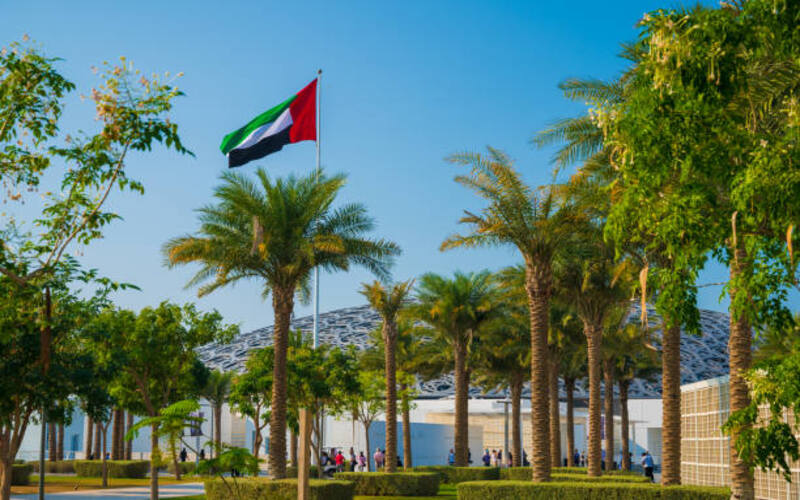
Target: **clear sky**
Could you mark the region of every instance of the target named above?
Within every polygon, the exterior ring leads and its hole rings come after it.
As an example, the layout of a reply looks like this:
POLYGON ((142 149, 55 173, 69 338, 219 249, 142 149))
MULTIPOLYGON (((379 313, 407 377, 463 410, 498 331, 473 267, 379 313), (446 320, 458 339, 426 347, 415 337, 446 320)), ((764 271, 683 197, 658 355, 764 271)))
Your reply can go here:
MULTIPOLYGON (((550 150, 536 150, 528 140, 555 119, 580 113, 580 106, 564 100, 556 86, 569 76, 615 77, 626 64, 617 57, 620 43, 636 37, 635 22, 648 10, 673 4, 669 1, 561 2, 517 1, 262 1, 254 2, 152 1, 29 1, 4 4, 0 18, 0 46, 29 34, 50 55, 64 58, 58 68, 80 87, 68 102, 64 130, 94 127, 92 105, 77 98, 98 83, 89 67, 124 55, 146 72, 185 72, 178 85, 187 95, 177 103, 174 117, 195 159, 161 151, 129 159, 129 174, 145 181, 145 196, 115 194, 111 205, 125 218, 108 229, 106 237, 83 252, 82 261, 114 279, 134 283, 143 289, 117 295, 119 305, 136 309, 167 299, 180 302, 196 300, 195 291, 183 289, 193 269, 166 270, 159 248, 167 239, 196 229, 195 208, 205 204, 227 163, 218 148, 223 136, 300 89, 322 68, 322 166, 350 176, 340 201, 364 203, 379 225, 375 234, 397 241, 404 249, 392 274, 400 280, 432 271, 495 269, 519 261, 514 249, 439 252, 438 247, 445 236, 459 229, 457 221, 463 209, 480 207, 476 197, 451 181, 457 169, 442 160, 450 153, 493 146, 509 151, 532 185, 550 181, 550 150)), ((272 324, 271 302, 263 302, 258 285, 251 282, 217 292, 197 301, 202 309, 215 308, 246 330, 272 324)), ((322 276, 321 311, 364 303, 357 290, 371 276, 361 270, 322 276)), ((307 172, 314 166, 314 144, 306 141, 241 168, 245 173, 262 164, 275 176, 307 172)), ((701 307, 724 311, 719 287, 702 288, 701 307)), ((726 271, 716 264, 702 275, 702 283, 724 281, 726 271)), ((299 305, 296 315, 310 314, 311 307, 299 305)))

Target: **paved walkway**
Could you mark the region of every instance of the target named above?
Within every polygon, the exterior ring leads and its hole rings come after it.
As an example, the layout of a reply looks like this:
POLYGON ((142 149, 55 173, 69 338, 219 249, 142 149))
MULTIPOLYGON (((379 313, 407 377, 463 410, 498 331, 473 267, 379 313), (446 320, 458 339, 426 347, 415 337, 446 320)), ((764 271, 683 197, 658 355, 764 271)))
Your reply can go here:
MULTIPOLYGON (((109 489, 83 490, 71 492, 48 493, 44 496, 48 500, 76 500, 85 498, 95 500, 147 500, 150 498, 149 493, 149 486, 136 487, 109 489)), ((171 498, 204 494, 204 490, 203 483, 185 483, 187 484, 163 485, 159 485, 159 498, 171 498)), ((12 495, 11 500, 34 500, 38 499, 38 494, 28 494, 24 495, 12 495)))

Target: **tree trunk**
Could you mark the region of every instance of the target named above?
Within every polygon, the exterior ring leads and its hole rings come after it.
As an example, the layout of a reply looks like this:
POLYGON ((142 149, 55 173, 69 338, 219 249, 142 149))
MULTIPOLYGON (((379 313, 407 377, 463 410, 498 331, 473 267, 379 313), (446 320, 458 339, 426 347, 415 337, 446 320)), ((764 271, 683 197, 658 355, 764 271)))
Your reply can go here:
POLYGON ((159 495, 158 478, 158 464, 160 456, 159 446, 158 431, 157 426, 151 426, 151 446, 150 469, 150 500, 158 500, 159 495))
POLYGON ((107 446, 107 441, 106 432, 103 432, 102 441, 102 450, 103 454, 102 463, 102 481, 101 485, 103 489, 108 487, 108 471, 106 454, 107 446))
MULTIPOLYGON (((132 460, 132 456, 133 440, 124 441, 125 445, 125 460, 132 460)), ((132 412, 128 410, 127 415, 127 421, 126 432, 130 431, 133 426, 134 422, 134 417, 132 412)))
POLYGON ((614 412, 613 403, 614 399, 613 395, 614 381, 614 359, 605 359, 603 363, 604 389, 605 438, 605 449, 606 453, 605 464, 605 470, 608 471, 614 470, 614 412))
POLYGON ((57 447, 56 443, 57 439, 57 428, 55 422, 50 422, 47 429, 48 447, 48 453, 49 461, 54 462, 57 460, 56 451, 57 453, 57 447))
MULTIPOLYGON (((366 422, 364 423, 365 433, 365 439, 367 451, 366 450, 367 455, 366 456, 367 472, 372 471, 371 463, 373 454, 371 450, 370 443, 369 435, 370 423, 366 422)), ((320 466, 320 471, 322 468, 320 466)))
POLYGON ((385 318, 383 328, 385 363, 386 395, 386 412, 385 410, 386 430, 385 440, 386 446, 385 472, 389 473, 396 472, 397 466, 397 395, 395 354, 397 330, 393 321, 385 318))
POLYGON ((121 417, 119 409, 114 409, 112 415, 113 420, 112 425, 111 450, 111 460, 120 460, 120 452, 119 448, 120 440, 120 431, 121 417))
POLYGON ((181 472, 178 454, 176 449, 174 449, 172 454, 172 458, 173 464, 175 470, 175 474, 174 475, 176 480, 179 481, 181 480, 181 472))
POLYGON ((533 481, 550 481, 549 399, 548 372, 548 352, 549 306, 552 276, 549 265, 526 261, 526 292, 528 297, 531 327, 531 421, 532 439, 531 460, 533 481))
MULTIPOLYGON (((402 405, 402 416, 403 438, 403 458, 404 470, 411 471, 413 464, 412 458, 411 437, 410 406, 410 402, 404 401, 402 405)), ((407 390, 407 385, 401 385, 401 391, 405 394, 407 390)))
POLYGON ((269 455, 269 467, 271 476, 275 479, 282 479, 286 477, 286 423, 287 401, 287 360, 288 338, 293 305, 295 286, 283 288, 273 288, 273 304, 275 320, 273 333, 274 363, 269 442, 270 446, 269 455))
POLYGON ((622 459, 621 468, 626 471, 630 471, 631 467, 629 437, 629 424, 628 401, 628 389, 630 381, 626 379, 622 379, 618 381, 619 393, 619 398, 621 413, 621 435, 622 459))
POLYGON ((12 465, 13 461, 6 458, 4 455, 0 460, 0 500, 9 500, 11 495, 11 485, 12 465))
POLYGON ((680 395, 680 326, 671 323, 663 326, 662 379, 662 475, 661 484, 667 486, 680 484, 681 440, 680 395))
POLYGON ((454 438, 455 466, 463 467, 468 466, 468 456, 469 452, 468 443, 468 384, 465 384, 466 380, 466 358, 467 354, 466 345, 462 339, 458 339, 454 344, 455 369, 454 373, 455 385, 455 413, 454 438))
POLYGON ((101 453, 102 449, 102 437, 103 431, 102 426, 100 422, 96 422, 95 425, 94 453, 95 459, 102 459, 101 453))
POLYGON ((515 371, 512 375, 510 387, 512 412, 511 420, 512 444, 512 466, 517 467, 522 466, 522 453, 521 418, 521 403, 523 383, 523 373, 515 371))
POLYGON ((551 354, 551 358, 549 361, 549 401, 550 439, 550 452, 551 468, 556 468, 562 466, 561 461, 561 454, 560 416, 559 405, 558 380, 558 362, 555 356, 551 354))
POLYGON ((579 466, 574 461, 575 449, 574 424, 574 396, 575 380, 571 378, 565 378, 566 406, 566 423, 567 456, 567 466, 572 467, 579 466))
POLYGON ((601 376, 600 372, 601 356, 602 328, 584 321, 584 330, 587 341, 587 360, 589 379, 589 390, 588 429, 587 472, 589 476, 601 476, 601 459, 602 455, 601 448, 601 401, 600 390, 601 376))
POLYGON ((297 467, 298 465, 298 435, 294 431, 290 431, 290 439, 289 454, 291 465, 297 467))
POLYGON ((214 424, 215 429, 214 430, 215 435, 214 440, 216 444, 216 448, 214 451, 214 456, 216 456, 220 453, 221 447, 221 419, 222 405, 216 408, 216 412, 214 416, 215 419, 214 424))
MULTIPOLYGON (((730 413, 746 408, 750 403, 749 393, 746 381, 743 376, 750 369, 752 357, 751 351, 752 335, 751 326, 746 316, 737 310, 735 306, 749 300, 746 295, 746 290, 741 290, 736 286, 737 282, 742 279, 742 274, 748 271, 747 261, 748 257, 745 249, 740 244, 734 251, 734 259, 730 266, 730 331, 728 347, 730 359, 729 366, 730 381, 729 385, 730 413)), ((738 431, 730 435, 730 466, 732 499, 743 500, 752 500, 754 496, 754 480, 753 473, 748 464, 740 458, 734 444, 738 435, 738 431)))
POLYGON ((86 416, 87 422, 86 429, 85 453, 85 459, 89 460, 89 456, 92 452, 93 445, 94 423, 91 417, 86 416))
POLYGON ((62 461, 64 460, 64 444, 65 440, 64 433, 65 428, 63 422, 58 425, 58 433, 56 449, 57 460, 62 461))

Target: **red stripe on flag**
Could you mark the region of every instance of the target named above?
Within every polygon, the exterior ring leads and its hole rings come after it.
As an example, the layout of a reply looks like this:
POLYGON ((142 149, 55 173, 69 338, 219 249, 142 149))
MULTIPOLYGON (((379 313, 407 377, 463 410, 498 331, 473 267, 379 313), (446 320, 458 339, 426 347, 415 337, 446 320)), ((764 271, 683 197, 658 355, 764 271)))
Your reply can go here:
POLYGON ((292 118, 292 125, 290 129, 290 142, 294 143, 306 140, 316 141, 316 97, 317 79, 316 78, 298 93, 296 98, 290 105, 290 111, 292 118))

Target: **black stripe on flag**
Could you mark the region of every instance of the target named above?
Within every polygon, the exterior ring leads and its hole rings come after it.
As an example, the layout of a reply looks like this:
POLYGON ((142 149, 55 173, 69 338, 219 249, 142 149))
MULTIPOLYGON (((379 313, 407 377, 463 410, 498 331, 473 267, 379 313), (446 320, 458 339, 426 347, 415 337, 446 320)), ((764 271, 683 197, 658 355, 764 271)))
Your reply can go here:
POLYGON ((228 154, 229 164, 229 168, 241 166, 251 161, 262 158, 270 154, 281 150, 283 146, 290 143, 290 134, 291 126, 275 134, 267 137, 250 147, 241 149, 233 149, 228 154))

